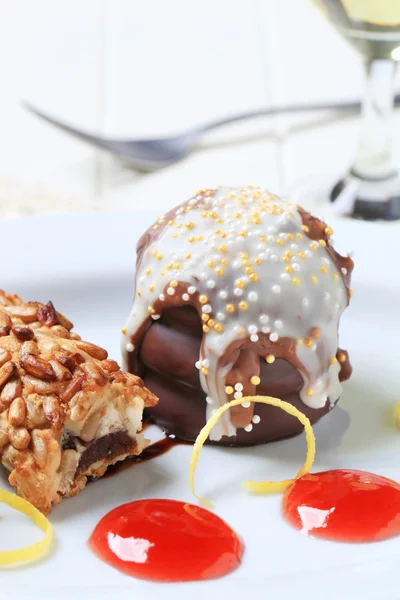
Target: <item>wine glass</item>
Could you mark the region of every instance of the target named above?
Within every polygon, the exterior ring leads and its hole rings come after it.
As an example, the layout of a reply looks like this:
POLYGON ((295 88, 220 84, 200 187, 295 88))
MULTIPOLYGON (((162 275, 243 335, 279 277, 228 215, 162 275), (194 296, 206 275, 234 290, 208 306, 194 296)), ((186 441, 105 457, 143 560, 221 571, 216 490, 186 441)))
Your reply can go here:
POLYGON ((400 172, 394 157, 392 140, 393 122, 392 118, 394 90, 393 82, 397 63, 400 59, 400 0, 312 0, 321 12, 352 45, 362 55, 366 72, 366 89, 363 103, 361 131, 355 158, 347 174, 335 184, 330 194, 331 208, 333 213, 371 220, 389 220, 400 219, 400 172))

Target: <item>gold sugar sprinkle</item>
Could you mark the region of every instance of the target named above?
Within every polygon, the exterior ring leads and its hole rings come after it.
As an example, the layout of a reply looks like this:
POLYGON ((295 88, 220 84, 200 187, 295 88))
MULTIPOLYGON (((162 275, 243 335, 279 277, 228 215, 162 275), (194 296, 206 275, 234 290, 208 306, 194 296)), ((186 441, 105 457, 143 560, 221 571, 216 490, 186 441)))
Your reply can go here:
POLYGON ((227 304, 226 307, 226 311, 229 313, 233 313, 235 310, 235 306, 232 304, 227 304))
POLYGON ((208 297, 205 295, 200 295, 199 297, 199 301, 202 305, 207 303, 208 301, 208 297))
POLYGON ((338 353, 337 357, 339 362, 342 363, 346 362, 347 358, 345 354, 343 352, 339 352, 341 353, 338 353))
POLYGON ((248 309, 248 303, 245 301, 241 301, 238 306, 239 306, 239 309, 244 311, 248 309))
POLYGON ((319 339, 321 336, 321 328, 319 327, 312 327, 309 334, 311 338, 315 339, 319 339))
POLYGON ((271 364, 275 362, 275 356, 271 354, 270 354, 266 356, 265 359, 267 363, 271 364))
POLYGON ((251 384, 255 385, 259 385, 261 381, 260 377, 258 376, 252 376, 250 380, 251 384))
POLYGON ((234 388, 231 386, 226 386, 225 389, 226 394, 229 395, 234 393, 234 388))

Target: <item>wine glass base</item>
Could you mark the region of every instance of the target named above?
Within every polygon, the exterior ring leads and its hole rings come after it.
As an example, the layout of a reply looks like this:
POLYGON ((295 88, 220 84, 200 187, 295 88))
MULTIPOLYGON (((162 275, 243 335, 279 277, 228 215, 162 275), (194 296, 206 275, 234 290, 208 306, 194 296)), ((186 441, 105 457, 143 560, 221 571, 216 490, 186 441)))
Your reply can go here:
POLYGON ((329 197, 330 201, 333 205, 333 210, 336 214, 340 214, 354 218, 372 221, 379 220, 387 220, 391 221, 400 219, 400 177, 396 172, 393 177, 383 180, 364 179, 357 176, 356 174, 350 173, 334 185, 329 197))
POLYGON ((318 216, 322 214, 327 218, 338 217, 344 217, 371 221, 382 220, 387 221, 400 220, 400 178, 397 173, 392 178, 381 181, 362 179, 350 173, 334 184, 332 178, 325 176, 318 175, 301 182, 297 182, 288 193, 289 200, 297 203, 318 216))

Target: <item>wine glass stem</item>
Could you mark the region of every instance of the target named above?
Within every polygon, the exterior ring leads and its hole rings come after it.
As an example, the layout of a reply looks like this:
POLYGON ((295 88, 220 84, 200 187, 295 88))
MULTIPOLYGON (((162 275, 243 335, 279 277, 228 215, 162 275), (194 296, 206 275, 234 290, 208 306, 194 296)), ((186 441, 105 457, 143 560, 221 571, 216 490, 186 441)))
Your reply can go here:
POLYGON ((352 174, 364 179, 377 181, 391 178, 397 174, 397 170, 393 155, 392 133, 393 129, 393 106, 394 88, 393 84, 395 71, 397 63, 391 60, 371 60, 366 63, 366 88, 362 112, 361 132, 355 160, 352 167, 352 174))

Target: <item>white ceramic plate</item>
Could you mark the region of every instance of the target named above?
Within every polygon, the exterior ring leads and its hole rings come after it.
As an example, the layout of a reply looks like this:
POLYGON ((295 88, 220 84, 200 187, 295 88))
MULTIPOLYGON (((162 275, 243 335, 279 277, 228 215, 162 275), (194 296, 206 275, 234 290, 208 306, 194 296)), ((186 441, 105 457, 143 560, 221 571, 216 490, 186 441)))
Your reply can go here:
MULTIPOLYGON (((397 570, 400 558, 400 539, 375 544, 347 545, 304 537, 287 525, 280 516, 281 496, 251 497, 239 486, 244 479, 280 479, 293 476, 304 459, 305 447, 304 436, 251 449, 203 448, 197 475, 197 491, 215 503, 217 512, 243 537, 246 549, 242 566, 234 573, 220 580, 191 584, 153 584, 128 578, 97 559, 85 544, 97 521, 113 507, 138 498, 161 497, 192 501, 188 483, 190 447, 182 446, 155 460, 138 465, 112 478, 91 484, 82 494, 57 506, 50 517, 57 535, 54 550, 46 560, 25 568, 0 571, 1 597, 13 598, 130 599, 231 598, 235 600, 243 597, 316 599, 323 598, 399 598, 397 570)), ((335 223, 337 247, 343 252, 354 248, 357 267, 353 281, 355 294, 342 322, 341 345, 349 350, 355 373, 347 384, 339 406, 316 426, 317 456, 314 471, 343 467, 367 469, 400 481, 400 433, 394 427, 393 409, 400 392, 399 364, 400 302, 399 262, 400 251, 399 226, 391 224, 372 224, 342 220, 335 223)), ((119 332, 130 308, 137 237, 155 216, 147 213, 102 214, 37 217, 0 223, 0 286, 31 300, 52 300, 57 308, 73 320, 77 331, 84 337, 109 349, 111 356, 119 359, 119 332)), ((40 534, 22 518, 0 506, 0 544, 3 549, 38 538, 40 534)), ((2 474, 0 484, 6 486, 6 476, 2 474)), ((154 427, 150 435, 161 436, 154 427)))

